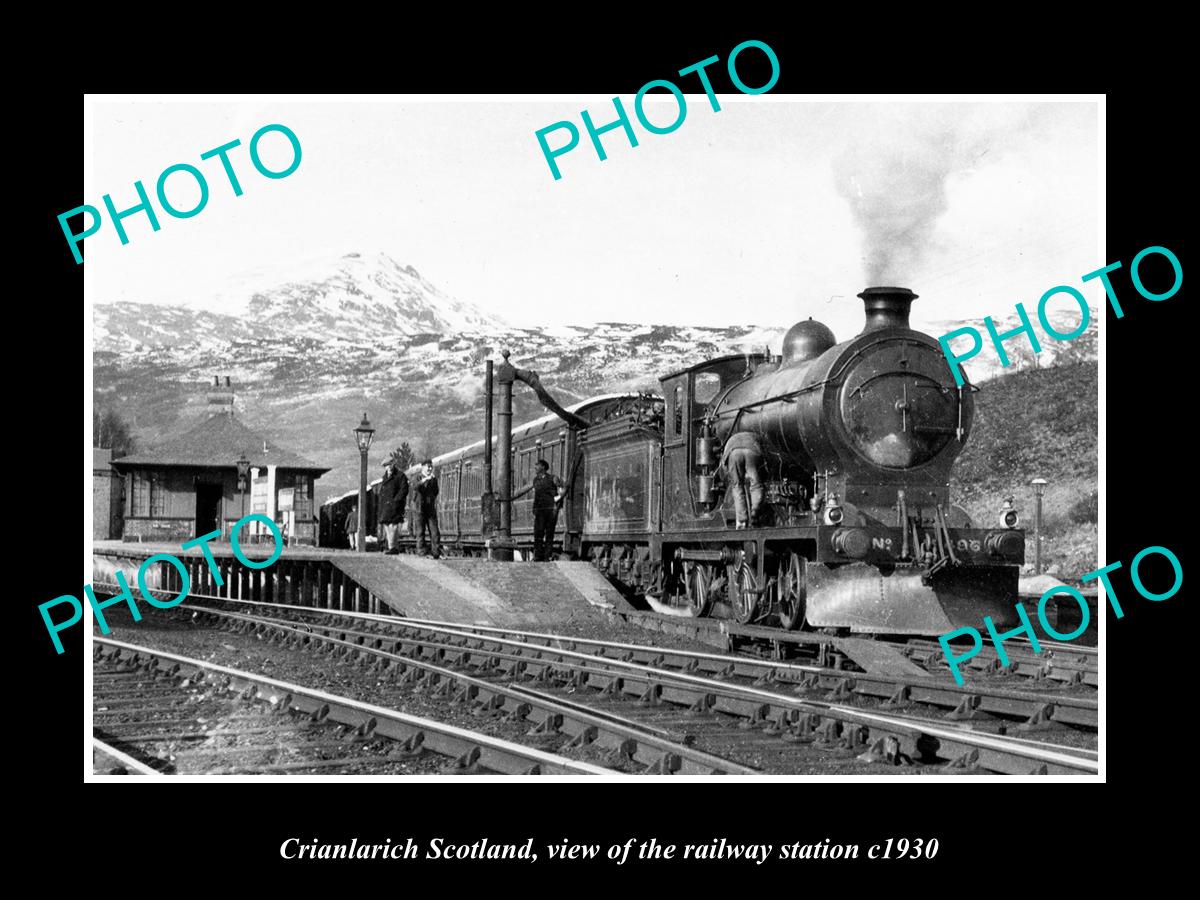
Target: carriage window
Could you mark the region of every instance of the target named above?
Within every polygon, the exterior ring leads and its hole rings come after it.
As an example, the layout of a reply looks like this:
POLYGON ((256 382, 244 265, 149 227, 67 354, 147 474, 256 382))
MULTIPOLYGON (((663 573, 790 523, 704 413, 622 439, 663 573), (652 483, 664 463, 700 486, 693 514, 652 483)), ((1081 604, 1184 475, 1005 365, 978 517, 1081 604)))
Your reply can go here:
POLYGON ((697 375, 695 379, 694 396, 697 404, 707 404, 713 400, 720 391, 721 379, 719 374, 710 372, 697 375))
POLYGON ((682 433, 683 417, 683 390, 682 385, 675 385, 673 397, 673 406, 674 434, 678 435, 682 433))

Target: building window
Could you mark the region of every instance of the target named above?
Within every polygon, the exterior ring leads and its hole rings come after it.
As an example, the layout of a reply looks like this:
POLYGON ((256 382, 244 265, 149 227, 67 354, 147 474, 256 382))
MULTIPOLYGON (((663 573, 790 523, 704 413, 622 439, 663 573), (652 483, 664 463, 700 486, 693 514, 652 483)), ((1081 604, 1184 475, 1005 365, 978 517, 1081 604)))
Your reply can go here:
POLYGON ((298 475, 295 479, 293 499, 293 510, 294 518, 298 521, 308 521, 312 516, 312 510, 309 486, 309 480, 306 476, 298 475))
POLYGON ((160 517, 165 515, 165 493, 158 474, 135 471, 132 477, 131 492, 130 515, 134 517, 160 517))
POLYGON ((263 474, 251 478, 251 512, 265 514, 267 509, 268 501, 268 476, 264 468, 263 474))
POLYGON ((147 517, 149 512, 149 482, 147 476, 139 471, 135 471, 131 477, 130 515, 136 517, 147 517))
POLYGON ((150 477, 150 513, 151 517, 161 517, 165 515, 165 492, 160 476, 153 473, 150 477))

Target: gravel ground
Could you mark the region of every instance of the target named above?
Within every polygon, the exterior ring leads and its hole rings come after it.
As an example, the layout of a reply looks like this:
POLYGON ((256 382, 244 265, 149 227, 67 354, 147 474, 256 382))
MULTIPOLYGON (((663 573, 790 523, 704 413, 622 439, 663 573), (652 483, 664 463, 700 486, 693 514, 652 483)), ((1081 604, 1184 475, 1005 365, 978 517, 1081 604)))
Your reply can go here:
MULTIPOLYGON (((93 713, 95 726, 106 741, 141 759, 157 758, 169 764, 161 769, 166 774, 232 774, 276 766, 297 774, 314 773, 403 775, 437 771, 444 760, 433 757, 410 757, 400 752, 397 743, 386 739, 361 739, 333 723, 316 723, 302 717, 281 718, 259 702, 243 701, 209 684, 185 684, 179 679, 169 682, 124 676, 97 686, 93 713), (202 739, 181 736, 188 733, 208 735, 202 739)), ((95 672, 117 672, 117 667, 100 663, 95 672)))

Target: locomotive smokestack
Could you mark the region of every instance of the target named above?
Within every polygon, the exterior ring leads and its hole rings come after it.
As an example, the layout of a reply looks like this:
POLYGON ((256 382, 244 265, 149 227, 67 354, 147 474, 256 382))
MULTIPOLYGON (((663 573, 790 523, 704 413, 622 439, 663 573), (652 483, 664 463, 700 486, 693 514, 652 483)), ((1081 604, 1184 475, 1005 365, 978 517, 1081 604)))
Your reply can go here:
POLYGON ((909 316, 911 304, 918 296, 909 289, 900 287, 869 287, 857 296, 864 300, 866 319, 863 333, 884 328, 909 328, 909 316))

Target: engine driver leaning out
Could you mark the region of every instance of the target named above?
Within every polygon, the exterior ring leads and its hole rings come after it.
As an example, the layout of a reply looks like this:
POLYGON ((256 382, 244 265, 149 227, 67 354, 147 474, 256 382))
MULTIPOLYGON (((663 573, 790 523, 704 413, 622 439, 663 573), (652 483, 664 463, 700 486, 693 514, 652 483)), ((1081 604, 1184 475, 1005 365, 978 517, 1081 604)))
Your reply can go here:
POLYGON ((733 491, 737 529, 743 529, 752 524, 757 524, 764 496, 764 487, 761 479, 760 470, 763 460, 761 448, 755 434, 748 432, 739 432, 730 436, 724 446, 721 463, 733 491), (747 489, 749 493, 749 510, 747 510, 747 489))

